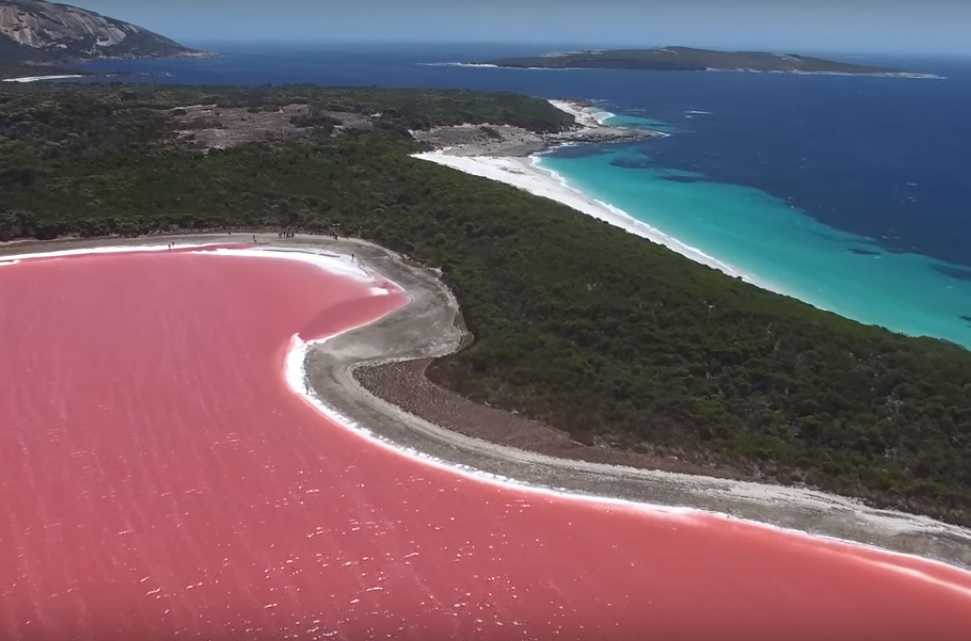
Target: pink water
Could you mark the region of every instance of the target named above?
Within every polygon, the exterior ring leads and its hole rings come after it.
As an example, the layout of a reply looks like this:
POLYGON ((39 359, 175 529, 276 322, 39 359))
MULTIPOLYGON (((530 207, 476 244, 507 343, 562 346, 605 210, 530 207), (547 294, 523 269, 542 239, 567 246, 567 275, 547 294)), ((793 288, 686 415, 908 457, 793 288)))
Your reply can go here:
POLYGON ((511 489, 429 466, 388 450, 330 421, 288 389, 281 372, 292 334, 313 338, 379 317, 405 303, 401 295, 375 296, 369 284, 329 274, 309 265, 278 259, 232 258, 184 253, 144 253, 37 260, 0 268, 0 640, 305 639, 412 639, 416 641, 538 639, 777 641, 968 641, 971 637, 971 575, 945 566, 700 515, 673 515, 511 489))

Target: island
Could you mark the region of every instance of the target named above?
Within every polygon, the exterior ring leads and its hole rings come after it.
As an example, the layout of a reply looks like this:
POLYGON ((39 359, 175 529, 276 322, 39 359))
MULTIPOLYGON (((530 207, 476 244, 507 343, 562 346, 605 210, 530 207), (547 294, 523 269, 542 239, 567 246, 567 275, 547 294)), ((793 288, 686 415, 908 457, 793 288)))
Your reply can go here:
POLYGON ((796 54, 783 54, 745 51, 729 52, 677 46, 649 49, 610 49, 552 53, 540 56, 511 57, 475 62, 467 64, 512 68, 553 69, 586 69, 593 68, 662 71, 735 71, 802 74, 857 75, 904 77, 933 77, 929 74, 914 73, 896 69, 834 61, 796 54))

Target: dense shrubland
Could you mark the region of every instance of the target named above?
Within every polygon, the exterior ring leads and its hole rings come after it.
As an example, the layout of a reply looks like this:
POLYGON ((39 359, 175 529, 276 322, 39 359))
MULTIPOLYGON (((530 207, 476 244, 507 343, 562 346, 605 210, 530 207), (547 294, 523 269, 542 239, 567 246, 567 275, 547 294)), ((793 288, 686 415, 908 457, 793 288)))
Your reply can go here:
POLYGON ((283 226, 369 238, 441 269, 459 297, 476 341, 468 350, 435 364, 431 376, 465 395, 544 420, 584 440, 678 456, 697 463, 730 466, 742 476, 801 482, 971 525, 971 353, 941 341, 907 338, 858 324, 742 283, 554 203, 408 157, 418 147, 405 133, 408 128, 462 122, 511 124, 552 131, 570 122, 543 102, 505 94, 429 91, 332 90, 300 87, 252 89, 88 87, 0 89, 0 238, 129 235, 164 231, 283 226), (321 109, 379 114, 374 131, 315 136, 298 143, 247 146, 203 156, 172 143, 166 108, 205 103, 256 108, 302 101, 321 109))

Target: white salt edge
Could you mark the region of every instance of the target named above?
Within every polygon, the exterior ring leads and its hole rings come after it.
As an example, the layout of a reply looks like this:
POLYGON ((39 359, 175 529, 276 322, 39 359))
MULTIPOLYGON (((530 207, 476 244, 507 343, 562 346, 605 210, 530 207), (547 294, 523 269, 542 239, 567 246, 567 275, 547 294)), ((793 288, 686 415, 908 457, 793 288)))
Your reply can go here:
MULTIPOLYGON (((663 505, 645 502, 575 493, 565 490, 524 483, 514 479, 482 471, 469 466, 447 462, 413 448, 401 446, 363 426, 325 403, 309 385, 305 364, 310 346, 319 346, 332 339, 379 320, 374 320, 324 337, 306 341, 296 334, 291 337, 291 344, 285 358, 284 375, 288 387, 296 394, 302 397, 324 417, 369 442, 395 454, 427 466, 452 473, 476 481, 524 493, 595 504, 623 507, 670 519, 693 521, 692 517, 702 516, 719 518, 729 522, 739 522, 809 541, 826 541, 851 548, 876 552, 891 558, 911 559, 939 566, 971 576, 971 571, 933 559, 893 551, 871 545, 740 518, 728 514, 695 508, 663 505)), ((900 567, 878 559, 854 558, 858 562, 889 570, 945 588, 971 598, 971 588, 953 584, 915 569, 900 567)), ((838 550, 828 549, 831 554, 839 554, 838 550)))
MULTIPOLYGON (((202 249, 193 253, 213 256, 282 259, 305 263, 336 275, 348 277, 360 282, 371 282, 375 280, 372 274, 365 270, 359 261, 351 256, 342 254, 327 254, 317 253, 307 250, 296 250, 272 248, 226 248, 202 249)), ((383 294, 388 292, 382 288, 383 294)))
MULTIPOLYGON (((324 416, 350 432, 386 450, 419 463, 473 480, 530 494, 603 505, 619 506, 673 519, 691 521, 694 516, 716 517, 730 522, 738 522, 810 541, 829 541, 854 549, 870 550, 890 558, 913 559, 971 576, 971 571, 950 564, 916 555, 897 552, 871 545, 740 518, 728 514, 688 507, 670 506, 623 499, 582 494, 525 483, 463 465, 447 462, 412 448, 401 446, 375 433, 324 403, 309 385, 306 369, 307 354, 311 345, 321 345, 332 339, 381 320, 377 319, 353 326, 327 336, 306 341, 294 333, 285 358, 283 374, 288 387, 324 416)), ((332 260, 339 257, 290 250, 232 249, 218 248, 213 250, 196 252, 203 255, 285 259, 309 263, 333 273, 338 264, 345 268, 343 262, 332 260)), ((915 569, 901 567, 875 559, 855 558, 856 561, 921 580, 971 598, 971 588, 953 584, 915 569)), ((123 253, 141 251, 164 251, 168 246, 103 247, 17 255, 16 259, 57 257, 96 253, 123 253)), ((355 269, 349 271, 348 275, 370 275, 355 263, 355 269)), ((828 550, 835 555, 838 550, 828 550)))
MULTIPOLYGON (((57 258, 90 254, 105 254, 143 252, 156 252, 167 251, 171 248, 167 245, 140 245, 136 246, 97 247, 29 253, 16 254, 0 257, 0 260, 16 263, 24 260, 57 258)), ((175 249, 190 247, 206 247, 207 243, 183 243, 175 246, 175 249)))

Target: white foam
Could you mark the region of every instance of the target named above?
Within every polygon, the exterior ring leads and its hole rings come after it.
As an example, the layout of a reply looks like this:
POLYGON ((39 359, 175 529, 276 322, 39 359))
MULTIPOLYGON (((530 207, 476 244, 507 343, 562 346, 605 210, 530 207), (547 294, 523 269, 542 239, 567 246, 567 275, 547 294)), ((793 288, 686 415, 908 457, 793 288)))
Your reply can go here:
MULTIPOLYGON (((0 257, 0 260, 13 259, 13 262, 19 262, 24 260, 56 258, 92 254, 102 254, 167 251, 171 249, 168 245, 134 245, 130 246, 96 247, 65 250, 16 254, 0 257)), ((204 247, 212 243, 179 243, 174 246, 175 249, 190 247, 204 247)))
POLYGON ((84 75, 71 74, 66 75, 59 75, 37 76, 11 78, 3 79, 2 82, 25 83, 31 83, 41 81, 84 78, 84 75))
POLYGON ((593 107, 586 107, 570 101, 560 100, 548 100, 549 104, 562 111, 573 116, 575 120, 580 126, 589 127, 598 127, 602 126, 611 118, 615 117, 616 114, 593 107))
POLYGON ((510 71, 565 71, 578 70, 573 68, 529 67, 521 67, 517 66, 513 67, 499 65, 491 63, 444 62, 429 62, 427 63, 415 63, 420 66, 443 67, 453 67, 479 69, 497 69, 501 68, 510 71))
POLYGON ((429 63, 417 63, 421 66, 448 67, 477 68, 499 68, 499 65, 488 63, 475 63, 453 62, 433 62, 429 63))
POLYGON ((829 76, 862 77, 933 80, 947 80, 947 77, 935 74, 911 72, 870 72, 860 73, 833 71, 780 70, 765 70, 749 68, 709 68, 704 71, 711 72, 736 73, 779 74, 802 76, 829 76))

